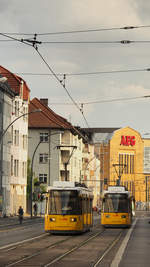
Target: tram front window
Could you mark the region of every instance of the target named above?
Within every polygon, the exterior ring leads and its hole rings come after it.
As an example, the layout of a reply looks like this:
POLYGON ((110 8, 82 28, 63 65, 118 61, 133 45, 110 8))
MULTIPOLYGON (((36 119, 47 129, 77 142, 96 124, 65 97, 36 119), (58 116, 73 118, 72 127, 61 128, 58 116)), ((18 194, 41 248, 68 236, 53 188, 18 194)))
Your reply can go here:
POLYGON ((127 203, 129 203, 127 195, 121 194, 115 194, 117 195, 111 194, 106 194, 108 195, 104 198, 103 207, 104 212, 109 212, 114 213, 112 212, 120 213, 118 212, 123 213, 124 213, 128 212, 128 208, 129 204, 127 203))
POLYGON ((50 197, 49 210, 49 214, 69 215, 74 214, 80 214, 80 200, 78 196, 78 192, 76 191, 62 190, 54 191, 56 190, 52 191, 51 190, 50 197))

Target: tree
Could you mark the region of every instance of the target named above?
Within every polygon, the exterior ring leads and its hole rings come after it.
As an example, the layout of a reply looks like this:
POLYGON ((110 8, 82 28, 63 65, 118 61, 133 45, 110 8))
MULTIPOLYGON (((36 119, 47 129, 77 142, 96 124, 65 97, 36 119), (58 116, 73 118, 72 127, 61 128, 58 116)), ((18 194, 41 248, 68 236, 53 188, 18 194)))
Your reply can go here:
POLYGON ((28 200, 30 195, 31 189, 31 184, 30 186, 31 176, 31 161, 32 160, 28 159, 27 164, 27 198, 28 200))

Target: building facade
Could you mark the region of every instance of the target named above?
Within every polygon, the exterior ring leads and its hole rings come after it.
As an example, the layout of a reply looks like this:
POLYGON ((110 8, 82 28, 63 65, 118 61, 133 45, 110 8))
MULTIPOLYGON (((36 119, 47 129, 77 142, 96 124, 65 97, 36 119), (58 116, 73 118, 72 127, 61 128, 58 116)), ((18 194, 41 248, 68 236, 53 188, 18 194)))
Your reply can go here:
POLYGON ((11 146, 9 142, 11 134, 10 129, 4 136, 4 130, 11 122, 11 114, 13 99, 15 97, 15 93, 11 90, 10 86, 6 83, 5 84, 1 82, 0 85, 0 213, 3 213, 2 212, 6 213, 6 207, 3 203, 9 202, 10 196, 8 191, 7 193, 7 186, 10 181, 10 166, 11 156, 10 158, 11 152, 11 146))
POLYGON ((2 133, 1 138, 1 159, 1 189, 1 211, 4 216, 17 214, 18 208, 21 205, 26 212, 26 198, 27 176, 27 154, 28 144, 27 146, 28 138, 28 111, 29 95, 30 91, 24 80, 18 76, 12 73, 8 70, 1 66, 0 67, 0 71, 3 77, 8 78, 6 83, 10 89, 14 97, 9 97, 5 94, 2 101, 3 111, 1 115, 2 116, 1 120, 2 124, 1 133, 2 133))
MULTIPOLYGON (((52 186, 54 181, 75 181, 79 182, 81 178, 82 158, 82 138, 75 129, 68 121, 51 110, 48 106, 48 99, 40 99, 34 98, 30 103, 29 107, 30 111, 35 108, 41 110, 40 114, 29 115, 29 134, 28 153, 28 157, 30 161, 30 166, 33 171, 33 175, 32 179, 33 185, 33 191, 36 195, 42 189, 34 187, 34 182, 37 181, 46 188, 48 186, 52 186)), ((42 209, 42 213, 44 212, 42 209)))
POLYGON ((105 155, 103 165, 103 175, 101 175, 101 180, 102 188, 106 189, 108 185, 124 185, 131 193, 135 198, 138 207, 143 208, 141 209, 146 209, 149 201, 149 185, 150 151, 150 141, 143 139, 139 132, 129 127, 125 127, 118 130, 114 131, 110 138, 105 140, 105 141, 101 146, 100 155, 104 153, 105 155))

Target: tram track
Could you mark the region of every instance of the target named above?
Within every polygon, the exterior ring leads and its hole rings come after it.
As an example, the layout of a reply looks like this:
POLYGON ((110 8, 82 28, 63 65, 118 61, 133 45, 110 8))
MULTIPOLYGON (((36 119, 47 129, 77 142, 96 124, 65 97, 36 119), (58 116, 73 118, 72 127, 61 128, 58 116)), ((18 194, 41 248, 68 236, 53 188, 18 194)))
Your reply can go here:
POLYGON ((115 254, 111 252, 116 250, 116 246, 122 241, 123 232, 125 236, 127 230, 123 229, 112 229, 102 228, 100 224, 94 227, 92 231, 79 235, 65 236, 67 235, 48 235, 50 234, 41 235, 41 238, 34 239, 27 242, 21 244, 17 244, 8 248, 1 250, 0 259, 0 266, 5 267, 16 266, 40 266, 45 267, 52 266, 56 266, 59 264, 64 267, 73 266, 89 266, 93 267, 104 266, 103 263, 108 261, 108 258, 111 253, 113 254, 112 259, 115 254), (4 262, 1 263, 1 255, 5 256, 4 257, 4 262), (77 260, 72 262, 72 258, 77 260), (81 255, 81 257, 78 256, 81 255))
MULTIPOLYGON (((26 256, 23 258, 19 260, 9 264, 5 265, 7 267, 13 266, 17 266, 17 264, 19 264, 36 256, 40 255, 43 250, 47 249, 51 249, 57 246, 58 245, 59 245, 67 240, 71 239, 71 237, 68 238, 64 240, 59 241, 46 247, 35 253, 31 255, 27 256, 26 256)), ((14 249, 16 249, 15 247, 14 249)))
POLYGON ((53 264, 54 263, 58 262, 60 260, 71 253, 80 248, 90 241, 95 238, 99 235, 103 233, 105 230, 101 230, 103 231, 97 233, 81 243, 79 245, 75 246, 70 250, 69 250, 65 253, 61 255, 49 263, 48 262, 45 266, 44 264, 44 267, 47 267, 53 264))
MULTIPOLYGON (((41 266, 45 267, 54 266, 59 262, 60 265, 61 263, 61 266, 65 266, 66 267, 70 265, 66 262, 68 261, 61 261, 66 257, 70 255, 70 262, 71 260, 71 254, 74 258, 75 256, 72 255, 73 253, 78 251, 78 250, 86 245, 88 245, 89 242, 97 238, 99 238, 99 241, 101 241, 101 246, 104 235, 103 235, 106 231, 110 231, 105 229, 105 230, 102 231, 94 235, 90 238, 83 242, 77 246, 75 246, 71 249, 67 251, 61 255, 57 257, 48 263, 44 265, 41 266)), ((120 231, 119 229, 119 234, 105 247, 101 253, 99 253, 100 255, 98 258, 91 260, 91 265, 89 261, 87 264, 88 265, 85 265, 85 258, 84 261, 84 266, 87 266, 97 267, 102 262, 104 258, 114 247, 119 241, 121 238, 123 232, 122 228, 120 231)), ((82 263, 79 264, 82 266, 82 263)), ((77 265, 72 265, 75 266, 79 266, 77 265)), ((111 230, 112 232, 112 229, 111 230)))
POLYGON ((122 231, 121 231, 118 236, 114 241, 111 241, 113 242, 109 245, 108 246, 103 253, 97 260, 94 264, 93 266, 92 264, 92 267, 96 267, 102 262, 104 258, 111 250, 119 241, 122 236, 122 231))
MULTIPOLYGON (((34 252, 29 255, 25 255, 21 258, 16 260, 16 261, 11 262, 4 265, 5 267, 16 266, 24 266, 24 264, 27 266, 44 266, 42 267, 55 266, 58 262, 63 266, 69 266, 69 264, 63 263, 68 260, 68 257, 76 257, 77 254, 78 256, 78 251, 83 250, 89 246, 95 239, 97 243, 98 243, 100 248, 98 252, 98 256, 94 257, 91 261, 91 265, 89 266, 95 267, 99 266, 99 265, 104 259, 107 255, 115 246, 119 241, 121 238, 123 231, 122 229, 118 229, 114 236, 113 232, 114 234, 114 229, 102 229, 94 231, 94 233, 88 233, 84 235, 67 237, 65 240, 61 240, 50 245, 46 246, 38 251, 34 252), (63 253, 58 253, 58 251, 60 252, 60 246, 62 252, 62 247, 64 248, 64 252, 63 253), (103 244, 107 241, 105 241, 109 236, 109 240, 108 240, 106 245, 103 244), (80 241, 81 237, 86 240, 84 240, 80 241), (77 243, 73 245, 74 241, 75 242, 77 243), (41 260, 39 264, 39 259, 41 260), (112 238, 110 239, 111 234, 112 238), (103 245, 103 250, 102 248, 103 245)), ((72 266, 76 266, 78 265, 74 265, 72 266)))
MULTIPOLYGON (((30 260, 35 262, 33 266, 36 266, 36 259, 34 258, 41 257, 42 257, 43 253, 47 252, 48 251, 52 251, 52 249, 56 249, 61 246, 61 247, 64 246, 65 243, 69 242, 71 245, 71 247, 73 242, 77 243, 77 245, 73 246, 70 252, 70 249, 63 254, 62 256, 60 255, 58 256, 64 257, 71 253, 72 252, 78 249, 91 240, 106 230, 101 230, 97 232, 93 234, 94 233, 90 232, 80 235, 75 235, 67 237, 65 236, 58 236, 59 239, 60 238, 61 240, 52 243, 42 248, 38 249, 38 251, 34 251, 33 253, 24 255, 21 255, 21 257, 6 263, 4 265, 0 265, 3 266, 7 267, 14 266, 21 266, 25 264, 30 265, 29 260, 30 262, 30 260), (85 238, 87 239, 82 242, 80 242, 77 240, 81 238, 83 239, 85 238), (87 237, 88 234, 88 239, 87 237), (65 237, 65 239, 63 238, 64 237, 65 237)), ((6 258, 10 258, 10 253, 14 253, 15 255, 19 255, 20 253, 20 249, 24 249, 23 250, 27 249, 28 245, 29 244, 24 245, 26 244, 20 245, 9 248, 11 249, 6 250, 2 250, 1 253, 5 254, 4 256, 6 260, 6 258), (6 255, 8 252, 8 256, 6 255)), ((50 237, 46 237, 47 243, 49 239, 51 237, 53 238, 51 239, 56 239, 57 237, 52 235, 50 237)), ((39 266, 46 266, 44 262, 43 264, 39 266)))

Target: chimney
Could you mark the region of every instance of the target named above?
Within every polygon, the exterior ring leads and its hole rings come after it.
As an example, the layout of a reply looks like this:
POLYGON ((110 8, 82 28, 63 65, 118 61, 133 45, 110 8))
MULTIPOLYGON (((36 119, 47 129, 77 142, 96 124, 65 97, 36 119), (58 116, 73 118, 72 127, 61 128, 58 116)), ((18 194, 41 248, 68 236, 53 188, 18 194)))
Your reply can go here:
POLYGON ((48 107, 48 98, 41 98, 40 100, 42 104, 48 107))

